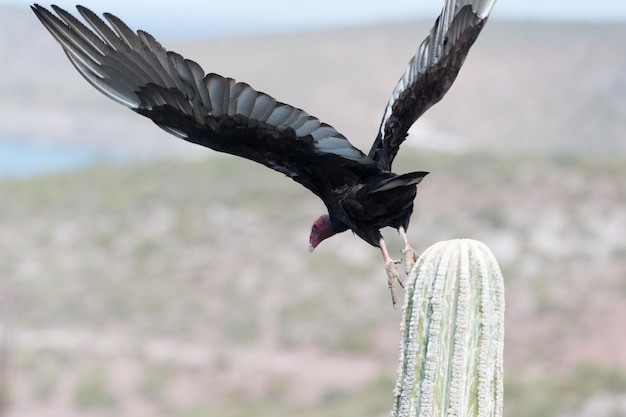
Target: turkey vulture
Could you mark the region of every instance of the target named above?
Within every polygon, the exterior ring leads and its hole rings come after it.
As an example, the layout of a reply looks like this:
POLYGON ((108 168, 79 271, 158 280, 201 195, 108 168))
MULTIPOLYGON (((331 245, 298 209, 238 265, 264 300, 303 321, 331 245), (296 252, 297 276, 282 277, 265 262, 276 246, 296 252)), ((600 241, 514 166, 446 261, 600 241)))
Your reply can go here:
POLYGON ((393 286, 395 279, 402 284, 395 264, 400 262, 391 259, 379 229, 390 226, 397 229, 403 240, 407 272, 418 256, 409 244, 406 236, 418 184, 428 172, 418 171, 399 175, 391 172, 391 165, 412 124, 429 108, 443 97, 452 84, 470 48, 483 27, 496 0, 446 0, 442 12, 395 87, 385 110, 375 141, 367 155, 355 147, 338 131, 302 110, 276 100, 244 83, 212 73, 206 74, 198 64, 162 47, 150 34, 140 30, 135 32, 114 15, 105 13, 104 20, 83 6, 76 6, 86 25, 68 12, 53 5, 55 14, 37 4, 30 6, 41 22, 59 43, 74 66, 86 80, 103 94, 151 120, 166 131, 184 140, 219 151, 250 159, 284 174, 316 194, 324 203, 328 211, 313 223, 309 240, 310 251, 326 238, 349 229, 371 245, 381 249, 394 305, 396 301, 393 286))

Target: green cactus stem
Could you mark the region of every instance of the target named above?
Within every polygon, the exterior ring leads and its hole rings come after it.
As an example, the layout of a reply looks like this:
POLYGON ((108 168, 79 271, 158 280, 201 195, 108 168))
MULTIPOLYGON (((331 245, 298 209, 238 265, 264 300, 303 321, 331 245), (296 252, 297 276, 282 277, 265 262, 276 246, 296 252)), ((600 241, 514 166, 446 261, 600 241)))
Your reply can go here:
POLYGON ((440 242, 427 249, 420 257, 407 279, 402 321, 399 365, 391 417, 501 417, 503 408, 504 287, 502 275, 494 256, 484 244, 473 240, 462 239, 440 242))

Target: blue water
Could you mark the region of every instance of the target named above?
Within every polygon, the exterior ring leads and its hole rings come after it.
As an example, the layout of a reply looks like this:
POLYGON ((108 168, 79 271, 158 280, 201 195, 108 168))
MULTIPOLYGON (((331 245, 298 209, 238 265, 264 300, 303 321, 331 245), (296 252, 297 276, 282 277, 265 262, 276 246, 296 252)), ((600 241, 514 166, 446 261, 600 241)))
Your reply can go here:
POLYGON ((83 168, 98 162, 118 163, 126 159, 123 154, 107 152, 100 149, 66 144, 43 144, 17 140, 5 141, 0 140, 0 177, 28 177, 50 173, 65 172, 83 168))

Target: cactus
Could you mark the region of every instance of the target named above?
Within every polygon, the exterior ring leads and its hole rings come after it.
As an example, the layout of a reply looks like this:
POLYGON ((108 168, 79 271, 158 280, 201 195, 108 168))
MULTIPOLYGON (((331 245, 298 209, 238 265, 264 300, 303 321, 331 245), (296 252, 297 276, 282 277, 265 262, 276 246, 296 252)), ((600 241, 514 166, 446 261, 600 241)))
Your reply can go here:
POLYGON ((401 328, 400 358, 391 417, 475 417, 501 417, 503 406, 503 381, 504 291, 502 274, 493 255, 485 245, 476 241, 464 239, 440 242, 427 249, 418 260, 407 281, 401 328))

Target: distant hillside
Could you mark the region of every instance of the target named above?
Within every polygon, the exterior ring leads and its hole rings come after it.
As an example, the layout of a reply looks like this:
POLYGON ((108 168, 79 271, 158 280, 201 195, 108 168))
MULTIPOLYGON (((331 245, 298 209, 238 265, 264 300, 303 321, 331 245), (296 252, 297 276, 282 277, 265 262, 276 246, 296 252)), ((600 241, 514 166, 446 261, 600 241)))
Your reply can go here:
MULTIPOLYGON (((243 416, 248 409, 261 416, 382 416, 389 409, 396 367, 399 311, 392 308, 380 253, 348 232, 331 238, 310 255, 305 251, 310 223, 324 210, 320 200, 284 176, 238 158, 218 157, 200 161, 158 161, 121 167, 98 166, 77 173, 0 182, 0 276, 10 304, 2 309, 15 330, 11 333, 14 415, 22 417, 127 415, 132 416, 243 416)), ((605 392, 626 392, 626 349, 623 329, 626 318, 626 261, 625 168, 622 163, 558 157, 506 158, 483 154, 445 155, 408 149, 398 162, 400 171, 414 164, 434 172, 420 187, 410 233, 416 248, 421 251, 438 240, 469 236, 487 243, 499 261, 506 279, 505 406, 510 417, 554 417, 585 400, 602 399, 605 392)), ((387 229, 388 244, 395 257, 400 255, 400 237, 387 229)), ((580 417, 619 415, 591 413, 580 417)))
MULTIPOLYGON (((625 152, 626 60, 623 41, 626 37, 626 24, 592 24, 492 21, 487 27, 472 51, 455 85, 442 102, 429 111, 419 125, 465 138, 467 148, 509 152, 560 151, 610 155, 625 152)), ((319 32, 208 39, 182 43, 160 39, 163 44, 200 63, 207 72, 216 72, 245 81, 279 99, 305 109, 337 128, 359 146, 366 147, 371 143, 390 92, 431 25, 423 22, 369 27, 358 27, 319 32)), ((191 153, 198 151, 193 147, 182 146, 130 112, 102 97, 80 78, 59 48, 28 10, 4 9, 0 15, 0 57, 3 63, 3 75, 0 80, 1 137, 43 140, 90 141, 105 146, 121 146, 143 150, 191 153)))

